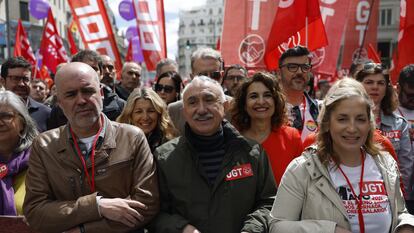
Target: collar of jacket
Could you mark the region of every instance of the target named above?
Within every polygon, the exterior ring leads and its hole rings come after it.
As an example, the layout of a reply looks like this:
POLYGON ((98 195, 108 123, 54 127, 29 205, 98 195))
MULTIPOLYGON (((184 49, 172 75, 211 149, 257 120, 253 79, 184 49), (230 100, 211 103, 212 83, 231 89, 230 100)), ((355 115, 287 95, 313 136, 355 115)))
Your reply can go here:
POLYGON ((315 122, 317 123, 318 113, 319 115, 319 110, 317 102, 309 96, 307 92, 304 92, 304 95, 307 100, 307 101, 309 104, 309 110, 310 114, 315 122))
POLYGON ((29 113, 35 111, 37 111, 39 109, 39 105, 40 105, 42 104, 38 102, 33 99, 29 96, 27 99, 27 106, 29 113))
MULTIPOLYGON (((312 145, 305 150, 303 154, 305 161, 305 166, 308 173, 312 180, 315 180, 315 184, 320 191, 325 194, 330 201, 332 201, 345 217, 349 217, 348 216, 339 195, 331 195, 337 193, 334 187, 335 187, 330 177, 328 170, 326 166, 322 164, 317 155, 317 145, 312 145)), ((381 150, 381 154, 372 156, 382 175, 384 183, 387 193, 391 207, 391 211, 393 216, 393 226, 397 225, 396 224, 397 214, 393 212, 395 212, 397 203, 396 194, 399 188, 398 181, 398 167, 396 162, 388 152, 382 151, 381 150)))
POLYGON ((380 113, 381 120, 381 124, 391 127, 395 124, 395 116, 393 112, 392 115, 385 115, 382 110, 380 113))
MULTIPOLYGON (((105 131, 103 141, 101 146, 96 151, 96 156, 95 163, 97 164, 101 161, 108 158, 110 156, 106 152, 107 149, 112 149, 116 147, 116 140, 115 142, 116 134, 115 136, 116 131, 115 129, 116 125, 111 124, 110 120, 103 114, 101 112, 101 116, 103 116, 104 122, 103 126, 105 131)), ((60 130, 60 136, 58 140, 57 153, 61 154, 67 158, 67 156, 73 156, 75 159, 76 157, 75 151, 70 149, 72 146, 70 141, 69 128, 69 122, 60 130), (62 153, 68 150, 69 148, 69 153, 62 153)), ((86 164, 91 167, 90 161, 86 164)))

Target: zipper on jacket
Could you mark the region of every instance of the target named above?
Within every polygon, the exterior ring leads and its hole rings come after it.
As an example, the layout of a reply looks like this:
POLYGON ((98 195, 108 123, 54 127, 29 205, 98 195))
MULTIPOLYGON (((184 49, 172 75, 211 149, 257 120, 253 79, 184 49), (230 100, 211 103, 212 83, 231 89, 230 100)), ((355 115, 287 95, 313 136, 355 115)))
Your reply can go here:
POLYGON ((77 195, 76 194, 76 189, 75 178, 73 177, 68 178, 70 179, 71 187, 73 194, 76 198, 77 195))

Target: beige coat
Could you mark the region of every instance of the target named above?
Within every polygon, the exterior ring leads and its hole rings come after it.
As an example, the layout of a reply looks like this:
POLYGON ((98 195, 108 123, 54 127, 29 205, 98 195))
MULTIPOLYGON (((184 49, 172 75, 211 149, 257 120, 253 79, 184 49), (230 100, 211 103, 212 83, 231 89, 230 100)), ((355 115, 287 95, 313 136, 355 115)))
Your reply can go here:
MULTIPOLYGON (((272 221, 271 220, 270 232, 274 233, 297 232, 319 232, 334 233, 336 225, 349 230, 350 226, 345 209, 340 198, 335 189, 333 183, 330 178, 327 168, 322 164, 316 155, 316 147, 310 147, 304 151, 302 155, 291 162, 286 171, 279 186, 277 194, 271 213, 272 221)), ((414 217, 407 212, 400 188, 399 175, 397 165, 393 158, 388 154, 373 156, 373 157, 382 174, 390 203, 392 214, 392 233, 400 226, 404 224, 414 225, 414 217)))

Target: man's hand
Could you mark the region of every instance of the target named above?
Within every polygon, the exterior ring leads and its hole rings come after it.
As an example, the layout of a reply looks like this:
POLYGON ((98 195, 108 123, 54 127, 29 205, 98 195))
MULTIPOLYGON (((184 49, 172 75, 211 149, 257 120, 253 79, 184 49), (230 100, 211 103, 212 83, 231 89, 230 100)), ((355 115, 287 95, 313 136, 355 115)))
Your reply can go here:
POLYGON ((144 210, 148 208, 143 204, 137 201, 118 198, 101 198, 98 203, 100 212, 102 216, 110 220, 123 223, 129 227, 133 227, 144 220, 144 217, 135 209, 142 209, 144 210))
POLYGON ((184 227, 183 232, 184 233, 202 233, 198 230, 193 226, 189 224, 188 224, 184 227))

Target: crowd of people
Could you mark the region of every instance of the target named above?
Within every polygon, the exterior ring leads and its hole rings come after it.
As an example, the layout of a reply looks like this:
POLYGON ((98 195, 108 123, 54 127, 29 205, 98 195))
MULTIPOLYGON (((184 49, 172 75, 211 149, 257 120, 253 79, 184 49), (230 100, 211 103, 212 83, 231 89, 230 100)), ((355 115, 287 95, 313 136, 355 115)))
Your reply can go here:
POLYGON ((37 232, 67 232, 71 233, 108 232, 212 233, 217 232, 282 233, 289 232, 376 233, 381 232, 414 233, 414 119, 414 64, 402 69, 397 87, 393 86, 384 67, 369 60, 354 64, 352 75, 330 83, 325 79, 312 86, 312 56, 306 47, 297 46, 287 50, 280 56, 278 72, 248 71, 240 64, 225 66, 220 52, 210 48, 199 48, 192 54, 190 81, 185 83, 174 60, 164 59, 157 64, 155 81, 153 87, 145 87, 141 81, 141 65, 134 62, 125 62, 121 71, 117 71, 111 58, 91 50, 83 50, 74 55, 69 63, 59 64, 52 87, 42 80, 32 79, 32 66, 23 57, 10 57, 1 65, 0 96, 0 215, 23 216, 29 227, 37 232), (320 87, 317 92, 308 89, 314 86, 320 87))

